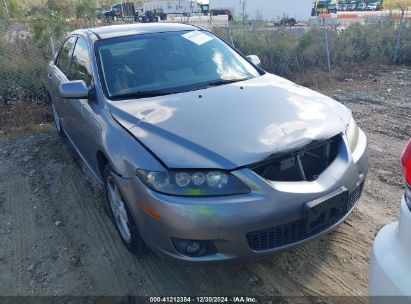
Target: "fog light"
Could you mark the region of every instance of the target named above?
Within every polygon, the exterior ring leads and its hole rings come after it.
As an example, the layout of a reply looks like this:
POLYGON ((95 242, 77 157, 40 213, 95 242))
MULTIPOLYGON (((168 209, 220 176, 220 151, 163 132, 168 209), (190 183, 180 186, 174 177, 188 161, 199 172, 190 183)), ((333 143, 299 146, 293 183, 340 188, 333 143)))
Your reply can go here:
POLYGON ((207 241, 201 240, 188 240, 182 239, 172 238, 172 242, 176 250, 180 253, 186 256, 193 257, 199 257, 216 253, 217 251, 215 246, 211 241, 205 240, 207 241))

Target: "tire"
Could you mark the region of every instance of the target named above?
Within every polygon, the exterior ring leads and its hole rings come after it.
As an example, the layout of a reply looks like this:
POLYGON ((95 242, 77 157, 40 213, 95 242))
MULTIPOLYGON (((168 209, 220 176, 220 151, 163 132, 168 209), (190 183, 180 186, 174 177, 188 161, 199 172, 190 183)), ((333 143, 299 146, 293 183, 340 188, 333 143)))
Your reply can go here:
POLYGON ((106 165, 104 172, 104 185, 106 200, 106 210, 114 225, 124 245, 130 253, 139 254, 144 253, 145 244, 138 230, 135 222, 130 212, 126 202, 121 193, 117 185, 112 169, 110 165, 106 165))
POLYGON ((158 17, 154 17, 153 20, 153 22, 158 22, 159 21, 158 17))
POLYGON ((57 132, 60 137, 66 137, 65 133, 61 125, 61 122, 57 112, 56 113, 55 107, 53 102, 50 97, 50 101, 51 103, 53 116, 56 129, 57 132))

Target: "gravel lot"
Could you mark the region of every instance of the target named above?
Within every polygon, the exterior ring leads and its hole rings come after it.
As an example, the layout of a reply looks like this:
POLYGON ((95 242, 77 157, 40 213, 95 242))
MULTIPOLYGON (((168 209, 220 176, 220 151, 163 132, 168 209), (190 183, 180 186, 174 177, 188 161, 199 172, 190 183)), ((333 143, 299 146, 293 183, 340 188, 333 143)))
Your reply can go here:
MULTIPOLYGON (((94 182, 66 141, 61 139, 53 132, 28 136, 13 140, 0 139, 0 295, 231 295, 366 295, 372 242, 378 229, 397 218, 402 188, 401 166, 399 158, 406 141, 411 135, 411 69, 396 69, 371 75, 363 74, 360 80, 349 80, 333 83, 319 90, 340 101, 352 109, 359 124, 367 133, 371 150, 371 166, 368 180, 360 204, 349 218, 332 233, 306 245, 262 261, 239 265, 213 268, 188 268, 174 265, 150 252, 140 256, 134 256, 124 249, 113 226, 103 210, 103 198, 101 190, 94 182)), ((366 298, 359 298, 359 302, 367 302, 366 298)))

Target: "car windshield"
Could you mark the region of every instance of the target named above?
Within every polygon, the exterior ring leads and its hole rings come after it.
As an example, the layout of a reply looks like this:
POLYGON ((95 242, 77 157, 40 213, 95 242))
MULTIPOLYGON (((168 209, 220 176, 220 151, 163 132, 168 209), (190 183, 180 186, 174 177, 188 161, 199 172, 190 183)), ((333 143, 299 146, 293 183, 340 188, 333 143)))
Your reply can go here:
POLYGON ((251 64, 217 37, 206 31, 179 31, 172 32, 137 35, 101 40, 96 42, 96 52, 100 73, 106 94, 112 99, 148 97, 190 91, 258 77, 261 73, 251 64))

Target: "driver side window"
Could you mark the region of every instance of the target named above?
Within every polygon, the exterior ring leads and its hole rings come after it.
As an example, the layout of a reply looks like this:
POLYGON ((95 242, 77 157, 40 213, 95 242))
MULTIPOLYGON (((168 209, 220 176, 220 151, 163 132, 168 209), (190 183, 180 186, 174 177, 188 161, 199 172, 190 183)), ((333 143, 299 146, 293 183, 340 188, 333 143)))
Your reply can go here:
POLYGON ((92 73, 91 68, 88 51, 87 43, 84 38, 79 37, 75 46, 72 58, 71 65, 71 69, 70 73, 69 80, 73 81, 74 80, 83 80, 87 86, 90 86, 92 78, 92 73))
POLYGON ((69 75, 69 68, 71 52, 73 48, 76 39, 75 37, 71 37, 66 40, 66 41, 62 47, 60 53, 57 66, 58 66, 61 71, 67 76, 69 75))

